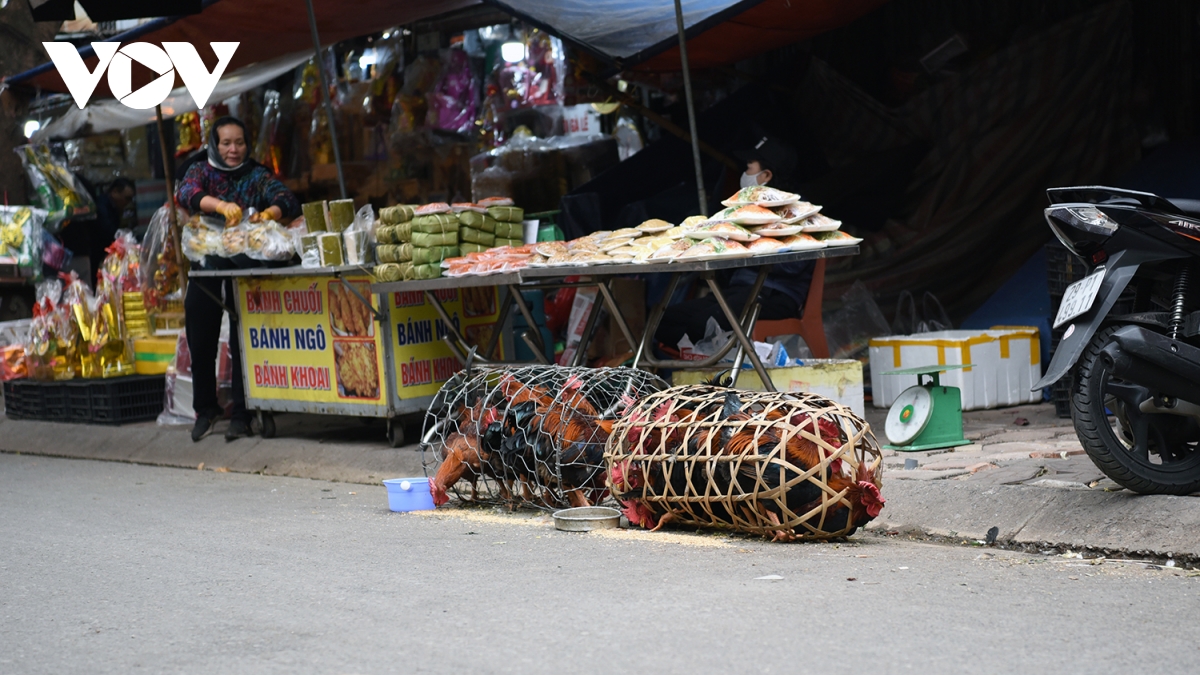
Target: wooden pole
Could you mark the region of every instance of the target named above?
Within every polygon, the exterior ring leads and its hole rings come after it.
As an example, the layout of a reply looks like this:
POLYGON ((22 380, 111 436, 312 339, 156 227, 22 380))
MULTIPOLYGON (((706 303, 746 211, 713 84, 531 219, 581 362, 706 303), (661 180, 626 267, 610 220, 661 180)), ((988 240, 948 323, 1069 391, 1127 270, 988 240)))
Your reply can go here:
POLYGON ((681 7, 681 0, 674 0, 678 37, 682 66, 682 72, 685 94, 694 165, 696 175, 699 205, 698 213, 707 214, 707 206, 706 193, 704 185, 701 158, 694 107, 683 15, 681 7))
POLYGON ((180 285, 181 295, 186 294, 188 276, 181 248, 179 224, 174 202, 172 171, 168 143, 161 106, 157 105, 155 109, 158 134, 160 143, 164 178, 167 195, 167 203, 169 218, 168 236, 174 248, 180 285))
POLYGON ((321 54, 319 37, 312 0, 306 0, 307 9, 314 54, 318 72, 325 112, 327 116, 340 191, 341 198, 346 200, 347 194, 339 148, 338 137, 334 117, 334 112, 331 101, 328 82, 326 80, 321 54))

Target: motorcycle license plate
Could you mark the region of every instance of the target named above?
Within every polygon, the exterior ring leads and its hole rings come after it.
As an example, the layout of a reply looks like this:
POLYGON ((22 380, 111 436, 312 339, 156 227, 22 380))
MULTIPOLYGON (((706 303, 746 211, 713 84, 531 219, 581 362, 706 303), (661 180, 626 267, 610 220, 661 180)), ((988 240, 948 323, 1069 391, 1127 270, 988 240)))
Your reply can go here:
POLYGON ((1102 266, 1084 279, 1069 285, 1065 292, 1052 327, 1057 328, 1069 321, 1085 313, 1090 310, 1101 287, 1106 271, 1102 266))

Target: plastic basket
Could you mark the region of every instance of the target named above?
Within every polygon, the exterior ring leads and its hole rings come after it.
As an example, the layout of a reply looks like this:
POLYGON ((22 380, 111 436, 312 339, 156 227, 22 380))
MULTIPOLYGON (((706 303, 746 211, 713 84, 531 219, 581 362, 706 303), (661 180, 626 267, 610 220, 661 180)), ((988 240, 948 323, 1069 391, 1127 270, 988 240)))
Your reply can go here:
POLYGON ((89 402, 89 411, 87 419, 76 418, 76 421, 98 424, 116 425, 156 419, 163 409, 165 377, 161 375, 136 375, 106 380, 93 380, 88 382, 89 402))

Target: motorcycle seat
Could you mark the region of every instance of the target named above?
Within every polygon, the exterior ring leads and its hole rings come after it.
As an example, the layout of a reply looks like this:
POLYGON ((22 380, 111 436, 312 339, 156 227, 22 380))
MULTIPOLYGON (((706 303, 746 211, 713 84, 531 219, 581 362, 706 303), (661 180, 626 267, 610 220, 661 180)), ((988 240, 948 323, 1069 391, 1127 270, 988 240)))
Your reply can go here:
POLYGON ((1181 214, 1194 217, 1200 217, 1200 200, 1190 199, 1176 199, 1172 198, 1167 200, 1175 206, 1181 214))

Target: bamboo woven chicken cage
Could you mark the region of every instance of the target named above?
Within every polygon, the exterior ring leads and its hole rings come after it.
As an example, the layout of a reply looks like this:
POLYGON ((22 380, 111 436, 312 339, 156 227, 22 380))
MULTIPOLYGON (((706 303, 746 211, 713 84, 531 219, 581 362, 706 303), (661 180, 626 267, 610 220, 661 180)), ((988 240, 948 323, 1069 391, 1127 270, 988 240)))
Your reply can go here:
POLYGON ((608 497, 603 456, 612 424, 642 396, 667 388, 665 381, 644 371, 626 368, 572 368, 540 365, 517 367, 481 367, 459 372, 442 387, 427 412, 422 440, 423 460, 436 503, 445 503, 450 493, 467 502, 533 506, 548 509, 599 504, 608 497))
POLYGON ((744 532, 772 536, 777 540, 818 539, 849 535, 876 515, 883 504, 879 491, 882 464, 879 446, 867 423, 841 404, 813 394, 737 391, 705 384, 670 388, 644 397, 613 426, 605 454, 610 489, 631 523, 656 529, 667 522, 729 528, 744 532))

